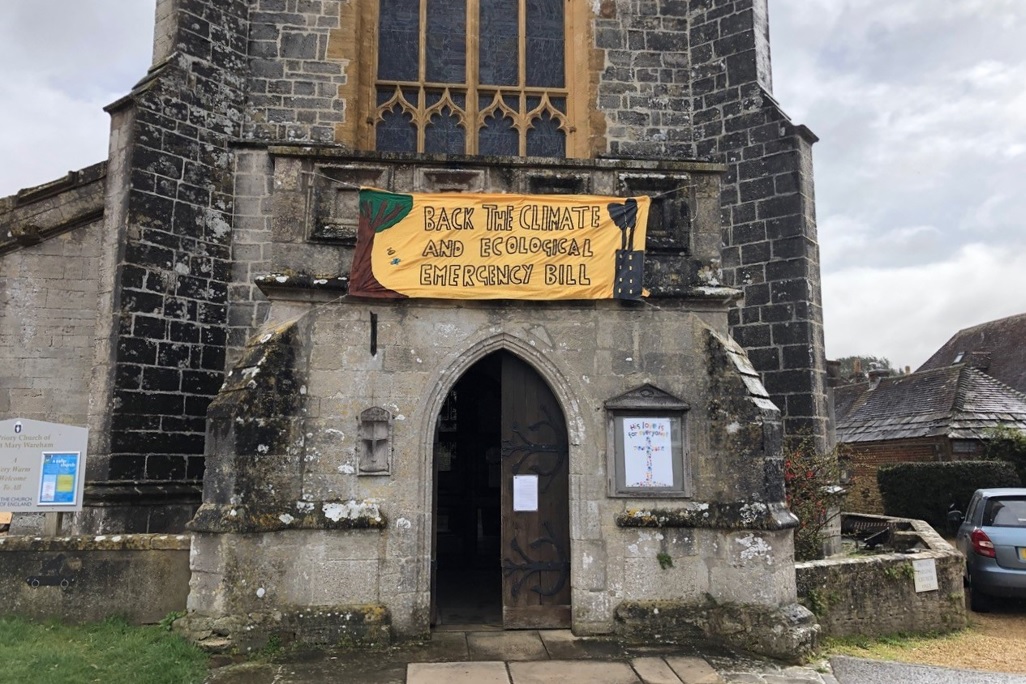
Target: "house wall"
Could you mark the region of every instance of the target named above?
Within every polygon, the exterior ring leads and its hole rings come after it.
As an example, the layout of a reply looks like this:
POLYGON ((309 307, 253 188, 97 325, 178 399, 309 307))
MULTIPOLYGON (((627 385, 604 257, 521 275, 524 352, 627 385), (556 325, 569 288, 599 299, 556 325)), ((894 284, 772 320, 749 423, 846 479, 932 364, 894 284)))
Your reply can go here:
POLYGON ((848 445, 853 450, 854 482, 850 487, 844 505, 845 510, 864 513, 884 514, 883 502, 877 484, 877 472, 881 467, 904 462, 924 462, 950 460, 948 439, 941 437, 929 438, 860 443, 848 445))

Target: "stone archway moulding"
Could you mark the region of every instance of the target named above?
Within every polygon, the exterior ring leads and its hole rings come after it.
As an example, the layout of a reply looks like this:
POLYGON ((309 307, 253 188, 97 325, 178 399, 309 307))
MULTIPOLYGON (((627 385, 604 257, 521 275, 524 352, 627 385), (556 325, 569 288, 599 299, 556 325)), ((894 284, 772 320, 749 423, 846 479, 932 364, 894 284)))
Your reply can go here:
MULTIPOLYGON (((584 435, 583 422, 580 417, 580 405, 565 376, 550 359, 528 341, 509 333, 501 333, 478 341, 468 348, 451 353, 430 383, 432 388, 422 404, 420 435, 418 446, 421 482, 433 483, 433 451, 437 416, 449 391, 469 368, 488 355, 498 351, 507 351, 517 356, 529 365, 547 383, 560 405, 566 421, 571 479, 584 435)), ((421 487, 421 508, 430 527, 434 486, 421 487)), ((430 553, 423 560, 422 577, 430 577, 430 553)), ((576 529, 574 507, 570 506, 570 530, 576 529)), ((427 529, 428 534, 433 534, 433 530, 427 529)))

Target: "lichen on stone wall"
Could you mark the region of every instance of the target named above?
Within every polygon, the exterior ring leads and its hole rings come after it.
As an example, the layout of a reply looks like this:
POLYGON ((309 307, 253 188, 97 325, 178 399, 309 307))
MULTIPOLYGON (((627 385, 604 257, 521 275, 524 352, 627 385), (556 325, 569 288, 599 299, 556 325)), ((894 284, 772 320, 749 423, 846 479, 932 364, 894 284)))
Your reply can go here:
POLYGON ((617 527, 630 528, 683 528, 777 530, 789 529, 797 526, 797 521, 782 503, 746 502, 703 502, 684 507, 668 509, 661 508, 643 509, 629 508, 615 517, 617 527))
POLYGON ((720 465, 737 476, 730 484, 731 490, 718 493, 722 499, 779 502, 785 499, 782 457, 782 431, 780 412, 770 399, 747 355, 736 341, 709 328, 706 332, 706 358, 710 383, 707 408, 710 423, 709 440, 713 449, 728 459, 720 465))
POLYGON ((306 322, 300 318, 265 327, 253 336, 208 411, 207 469, 204 485, 204 502, 189 527, 197 531, 250 531, 301 528, 316 529, 337 526, 374 526, 357 515, 345 522, 328 519, 319 502, 308 511, 296 510, 297 502, 302 500, 305 389, 306 381, 302 373, 306 322))
POLYGON ((282 271, 258 276, 254 280, 256 285, 264 291, 273 290, 294 289, 321 290, 341 295, 347 293, 349 281, 348 277, 340 276, 336 274, 318 275, 292 271, 282 271))
POLYGON ((185 535, 145 534, 116 534, 110 535, 56 537, 26 536, 17 535, 0 537, 0 553, 25 551, 48 552, 70 552, 172 550, 185 550, 189 548, 189 537, 185 535))
MULTIPOLYGON (((964 560, 961 554, 922 521, 872 516, 896 525, 907 525, 913 529, 905 534, 918 538, 914 546, 921 550, 913 554, 896 552, 876 555, 843 556, 795 564, 798 599, 817 614, 824 633, 832 637, 859 635, 922 634, 962 629, 967 624, 962 581, 964 560), (939 590, 916 591, 912 560, 926 560, 935 562, 939 590)), ((905 546, 912 546, 909 539, 905 546)))
POLYGON ((226 505, 204 503, 188 526, 191 531, 214 533, 246 533, 288 530, 382 530, 388 529, 388 521, 375 500, 324 501, 306 501, 300 500, 289 510, 268 510, 262 506, 226 505))

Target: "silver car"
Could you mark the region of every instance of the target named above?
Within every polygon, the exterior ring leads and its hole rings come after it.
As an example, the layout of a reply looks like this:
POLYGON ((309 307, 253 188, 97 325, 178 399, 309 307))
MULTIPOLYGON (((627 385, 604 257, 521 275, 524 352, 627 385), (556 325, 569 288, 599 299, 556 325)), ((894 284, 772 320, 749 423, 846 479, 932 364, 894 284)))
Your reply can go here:
POLYGON ((977 489, 970 500, 964 518, 956 511, 948 516, 954 520, 962 519, 956 537, 956 547, 966 556, 965 583, 970 592, 970 608, 979 613, 989 609, 991 599, 995 597, 1014 598, 1026 598, 1026 488, 977 489))

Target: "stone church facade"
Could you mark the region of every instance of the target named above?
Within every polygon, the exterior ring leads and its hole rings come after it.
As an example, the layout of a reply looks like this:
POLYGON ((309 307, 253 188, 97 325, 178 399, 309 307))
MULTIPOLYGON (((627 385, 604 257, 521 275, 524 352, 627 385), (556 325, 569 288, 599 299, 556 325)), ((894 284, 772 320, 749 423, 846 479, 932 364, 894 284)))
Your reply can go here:
POLYGON ((153 67, 128 96, 114 104, 108 161, 0 201, 0 357, 11 372, 0 392, 2 413, 91 427, 86 510, 64 524, 76 533, 192 530, 193 542, 189 629, 246 645, 281 631, 314 641, 422 635, 431 625, 468 619, 459 596, 467 586, 487 588, 472 612, 512 628, 569 626, 578 633, 706 635, 779 656, 809 649, 816 631, 795 597, 790 514, 785 508, 780 444, 784 434, 811 434, 825 444, 827 412, 810 148, 815 136, 788 120, 771 96, 766 0, 487 2, 296 0, 158 0, 153 67), (346 294, 356 241, 360 186, 399 192, 651 196, 643 301, 370 300, 346 294), (673 486, 642 493, 622 480, 624 427, 632 418, 672 427, 673 486), (534 508, 516 499, 513 486, 534 482, 534 508))

